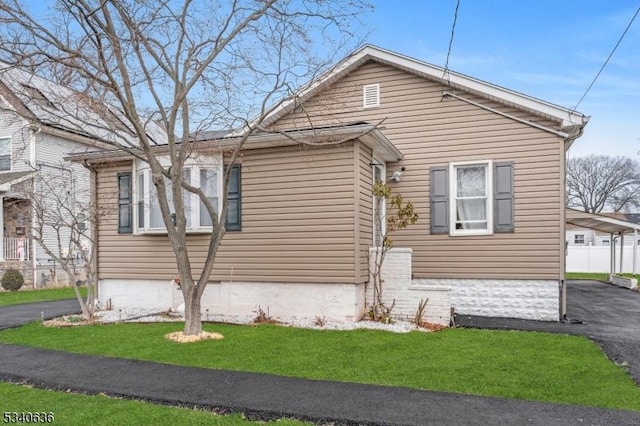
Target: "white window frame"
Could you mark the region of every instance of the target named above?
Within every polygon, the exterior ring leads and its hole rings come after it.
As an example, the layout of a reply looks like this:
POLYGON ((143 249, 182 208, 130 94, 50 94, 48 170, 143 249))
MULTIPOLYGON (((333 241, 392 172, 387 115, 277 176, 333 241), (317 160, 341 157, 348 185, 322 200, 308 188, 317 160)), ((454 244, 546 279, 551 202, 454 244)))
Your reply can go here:
MULTIPOLYGON (((146 163, 139 161, 134 164, 133 177, 133 206, 134 234, 166 234, 167 230, 164 224, 160 227, 151 227, 151 200, 150 196, 155 190, 152 180, 150 166, 146 163), (140 227, 138 218, 140 195, 138 185, 140 175, 144 175, 143 184, 144 190, 142 196, 144 208, 144 227, 140 227)), ((211 157, 203 161, 200 157, 199 161, 189 160, 185 163, 184 169, 190 169, 191 184, 198 188, 200 184, 200 169, 213 169, 217 171, 218 175, 217 189, 218 193, 218 203, 217 210, 219 215, 218 220, 220 220, 220 214, 222 207, 223 181, 223 163, 221 157, 211 157)), ((186 232, 192 233, 205 232, 212 232, 213 226, 200 226, 200 199, 197 194, 188 193, 190 200, 191 211, 186 213, 191 215, 187 219, 188 226, 186 228, 186 232)), ((161 157, 160 162, 166 168, 169 164, 169 160, 161 157)))
POLYGON ((493 208, 493 164, 492 160, 483 160, 479 161, 475 161, 453 162, 449 164, 449 193, 450 202, 449 211, 450 235, 453 236, 488 235, 493 235, 493 217, 494 213, 493 208), (482 166, 486 168, 485 178, 486 192, 486 219, 487 225, 486 229, 456 229, 457 207, 457 177, 456 170, 460 167, 470 167, 472 166, 482 166))
MULTIPOLYGON (((381 206, 381 226, 380 245, 376 244, 377 234, 375 219, 376 206, 376 202, 375 197, 372 197, 372 246, 382 247, 382 238, 386 232, 386 199, 382 199, 381 206)), ((375 170, 380 169, 382 178, 381 181, 386 184, 386 163, 373 158, 371 166, 372 166, 372 185, 375 184, 375 170)))
POLYGON ((3 136, 5 137, 0 137, 0 141, 7 140, 8 140, 8 145, 9 153, 8 151, 9 159, 9 169, 5 170, 0 170, 0 174, 2 172, 11 172, 13 168, 13 164, 12 159, 13 161, 12 142, 12 137, 10 136, 3 136))
POLYGON ((586 243, 586 241, 585 234, 574 234, 574 245, 585 245, 586 243), (581 242, 578 241, 578 237, 581 237, 581 242))

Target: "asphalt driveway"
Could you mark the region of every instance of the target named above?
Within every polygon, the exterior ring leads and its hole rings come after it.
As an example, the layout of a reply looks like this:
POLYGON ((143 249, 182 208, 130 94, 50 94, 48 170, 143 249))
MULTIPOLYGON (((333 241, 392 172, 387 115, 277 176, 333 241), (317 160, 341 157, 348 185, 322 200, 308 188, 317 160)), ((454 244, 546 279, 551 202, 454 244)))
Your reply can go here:
POLYGON ((80 313, 79 302, 75 299, 58 300, 6 306, 0 309, 0 330, 16 327, 26 323, 43 319, 50 319, 69 314, 76 314, 80 313))
POLYGON ((509 329, 547 332, 586 336, 601 346, 611 360, 625 367, 633 379, 640 387, 640 292, 595 281, 569 281, 567 289, 567 314, 569 321, 564 323, 532 321, 500 318, 489 318, 460 315, 456 317, 456 324, 466 327, 496 329, 509 329))

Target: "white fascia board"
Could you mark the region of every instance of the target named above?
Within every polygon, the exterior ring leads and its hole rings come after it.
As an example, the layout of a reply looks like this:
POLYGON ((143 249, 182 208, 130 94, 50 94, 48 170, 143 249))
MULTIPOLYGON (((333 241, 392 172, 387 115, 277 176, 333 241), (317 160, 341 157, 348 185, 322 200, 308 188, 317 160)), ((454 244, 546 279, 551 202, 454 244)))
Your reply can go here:
POLYGON ((365 46, 358 54, 368 55, 372 58, 377 59, 390 65, 400 67, 408 71, 438 80, 445 84, 450 83, 476 92, 485 94, 496 99, 547 115, 554 117, 562 121, 563 128, 566 126, 585 125, 589 118, 578 112, 520 93, 468 76, 447 70, 443 68, 373 46, 365 46))
MULTIPOLYGON (((374 46, 365 45, 332 68, 304 86, 294 95, 282 101, 266 114, 261 125, 268 126, 293 109, 297 102, 303 101, 313 94, 318 88, 327 85, 356 68, 362 63, 370 59, 410 72, 417 75, 439 81, 443 84, 455 86, 465 90, 481 94, 502 103, 508 104, 529 110, 545 116, 554 118, 560 121, 562 130, 572 135, 587 124, 589 117, 578 112, 468 76, 450 71, 443 68, 374 46)), ((232 136, 238 136, 247 132, 249 128, 242 128, 234 132, 232 136)), ((255 118, 252 122, 256 123, 259 118, 255 118)))

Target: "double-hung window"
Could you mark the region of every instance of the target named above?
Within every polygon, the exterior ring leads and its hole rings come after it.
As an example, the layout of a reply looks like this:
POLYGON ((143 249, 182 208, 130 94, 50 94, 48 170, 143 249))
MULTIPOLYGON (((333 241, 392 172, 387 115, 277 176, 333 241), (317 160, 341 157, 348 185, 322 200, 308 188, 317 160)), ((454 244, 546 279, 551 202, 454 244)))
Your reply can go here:
POLYGON ((0 138, 0 171, 11 171, 12 149, 12 145, 10 136, 5 138, 0 138))
MULTIPOLYGON (((148 164, 140 162, 136 168, 136 191, 135 195, 136 223, 136 233, 162 233, 166 231, 155 186, 152 181, 151 171, 148 164)), ((205 165, 193 162, 185 164, 183 172, 183 179, 187 183, 202 190, 209 201, 213 204, 214 210, 218 215, 221 210, 222 176, 222 165, 220 161, 212 160, 205 165)), ((205 205, 196 194, 183 189, 183 202, 185 211, 187 231, 193 232, 204 231, 211 231, 213 222, 211 217, 205 205)), ((173 199, 172 182, 165 177, 165 184, 166 194, 171 214, 175 214, 173 199)))
POLYGON ((451 163, 450 168, 450 193, 452 197, 450 208, 451 235, 468 235, 489 234, 493 232, 493 219, 492 166, 491 162, 451 163))

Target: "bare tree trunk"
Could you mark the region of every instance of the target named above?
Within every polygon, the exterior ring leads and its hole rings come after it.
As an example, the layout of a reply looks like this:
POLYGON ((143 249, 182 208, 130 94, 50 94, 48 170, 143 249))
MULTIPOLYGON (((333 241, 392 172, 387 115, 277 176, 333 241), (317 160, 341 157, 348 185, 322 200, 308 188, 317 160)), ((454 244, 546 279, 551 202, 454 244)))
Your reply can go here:
POLYGON ((183 290, 183 294, 185 301, 185 319, 184 334, 189 335, 198 335, 202 333, 201 308, 201 294, 192 283, 190 291, 185 288, 183 290))

